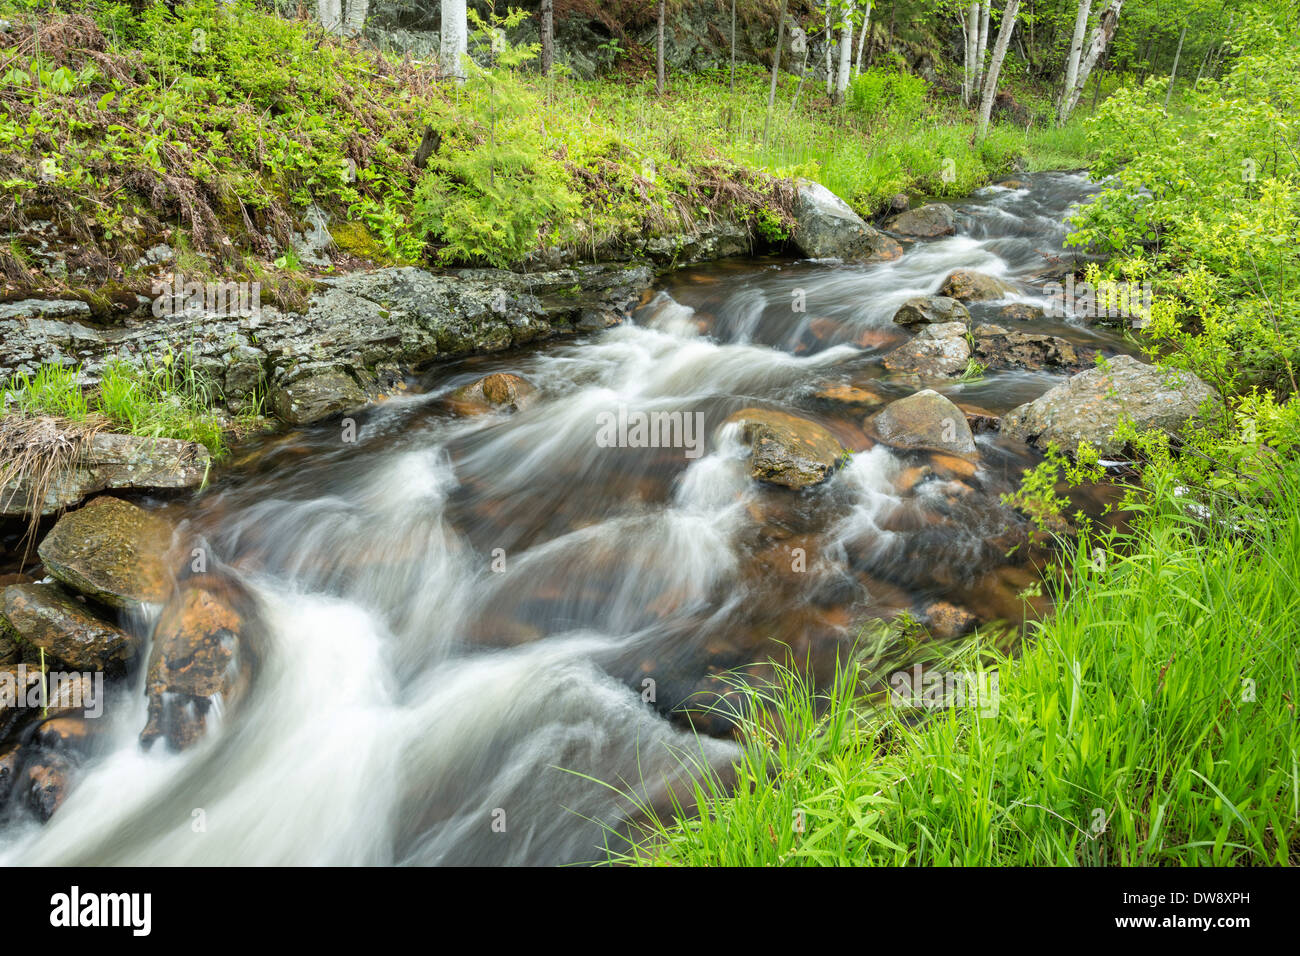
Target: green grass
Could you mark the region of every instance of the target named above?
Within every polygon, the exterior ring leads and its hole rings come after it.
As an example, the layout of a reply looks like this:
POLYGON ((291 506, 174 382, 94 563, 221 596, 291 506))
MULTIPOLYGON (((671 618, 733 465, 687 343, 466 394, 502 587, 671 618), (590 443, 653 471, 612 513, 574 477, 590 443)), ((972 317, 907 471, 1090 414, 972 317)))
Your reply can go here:
MULTIPOLYGON (((996 667, 1000 675, 996 716, 961 707, 925 712, 890 708, 862 692, 869 683, 856 663, 827 691, 816 691, 789 668, 774 688, 747 691, 755 712, 744 722, 734 790, 709 773, 699 774, 695 796, 701 809, 659 817, 620 862, 667 865, 887 864, 924 865, 1285 865, 1295 863, 1300 827, 1300 726, 1295 715, 1300 627, 1300 514, 1292 507, 1238 509, 1210 524, 1186 511, 1186 500, 1157 488, 1133 531, 1110 542, 1109 559, 1097 563, 1085 541, 1066 564, 1073 592, 1028 638, 1018 659, 974 642, 948 664, 952 668, 996 667)), ((1300 493, 1300 469, 1293 464, 1271 487, 1275 502, 1294 502, 1300 493)))
POLYGON ((80 383, 80 370, 72 367, 45 364, 35 376, 17 374, 0 393, 0 409, 12 409, 28 415, 50 415, 76 424, 95 416, 102 416, 113 430, 140 436, 179 439, 203 444, 216 459, 227 454, 226 430, 245 427, 258 415, 255 408, 232 422, 225 421, 212 409, 219 397, 188 365, 169 354, 157 359, 146 359, 142 368, 119 360, 106 365, 97 388, 86 390, 80 383))

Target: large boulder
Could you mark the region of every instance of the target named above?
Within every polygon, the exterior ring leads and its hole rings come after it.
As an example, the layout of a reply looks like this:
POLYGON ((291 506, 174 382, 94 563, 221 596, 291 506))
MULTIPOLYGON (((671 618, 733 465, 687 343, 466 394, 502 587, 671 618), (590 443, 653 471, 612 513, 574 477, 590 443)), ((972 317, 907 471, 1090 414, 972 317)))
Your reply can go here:
POLYGON ((938 294, 965 301, 974 301, 998 299, 1013 291, 1013 287, 1002 280, 973 270, 956 270, 946 277, 939 290, 938 294))
POLYGON ((0 487, 0 515, 51 514, 77 504, 91 495, 107 489, 134 489, 157 490, 186 488, 200 485, 212 464, 208 450, 198 443, 173 439, 100 432, 89 434, 60 426, 52 417, 31 419, 9 414, 0 419, 0 449, 11 459, 26 449, 63 449, 58 457, 64 462, 43 486, 28 476, 19 476, 0 487))
POLYGON ((846 261, 865 261, 888 260, 902 256, 901 244, 867 224, 841 199, 824 186, 809 180, 796 180, 796 196, 794 205, 795 229, 792 241, 805 256, 815 259, 836 258, 846 261))
POLYGON ((898 309, 892 320, 897 324, 906 326, 936 324, 955 322, 970 323, 971 317, 969 310, 959 300, 946 296, 922 296, 909 299, 898 309))
POLYGON ((133 608, 165 602, 171 590, 171 576, 166 557, 171 544, 172 527, 164 518, 117 498, 101 497, 93 500, 84 507, 62 516, 38 547, 38 554, 47 571, 67 586, 109 606, 120 608, 133 608))
POLYGON ((845 450, 830 432, 817 423, 782 412, 755 408, 747 408, 731 416, 726 422, 740 424, 742 440, 751 447, 750 474, 755 479, 793 489, 805 488, 824 481, 841 461, 845 450))
POLYGON ((13 629, 24 641, 47 652, 52 658, 78 670, 113 671, 119 669, 136 651, 136 643, 130 635, 100 618, 90 607, 58 584, 15 584, 5 589, 3 596, 3 615, 13 629))
POLYGON ((974 357, 987 368, 1002 369, 1022 368, 1031 370, 1054 369, 1079 370, 1092 365, 1097 353, 1095 349, 1079 347, 1061 337, 1038 333, 1010 331, 998 325, 982 324, 973 329, 974 357))
POLYGON ((978 453, 972 433, 963 412, 947 398, 930 389, 925 389, 905 398, 897 400, 868 420, 867 424, 884 443, 898 448, 927 450, 968 457, 978 453))
POLYGON ((903 236, 919 238, 932 238, 954 234, 956 225, 956 217, 951 207, 941 203, 934 203, 904 212, 885 223, 888 229, 903 236))
POLYGON ((1020 406, 1002 417, 1001 432, 1045 449, 1052 442, 1065 452, 1072 452, 1082 440, 1091 443, 1105 456, 1122 455, 1124 443, 1114 440, 1113 433, 1122 418, 1130 418, 1139 429, 1158 428, 1173 433, 1196 415, 1204 402, 1218 402, 1214 390, 1191 373, 1172 371, 1143 363, 1129 356, 1121 355, 1108 359, 1105 365, 1075 375, 1032 402, 1020 406))
POLYGON ((884 367, 890 371, 918 378, 941 378, 959 374, 966 369, 971 355, 970 345, 966 337, 967 328, 962 322, 949 322, 925 326, 914 338, 885 355, 882 360, 884 367))
POLYGON ((230 578, 212 573, 187 579, 161 613, 155 628, 145 687, 149 714, 140 740, 147 745, 162 737, 172 750, 182 750, 196 742, 206 730, 209 711, 218 704, 225 715, 235 712, 250 691, 259 654, 258 613, 253 597, 230 578))

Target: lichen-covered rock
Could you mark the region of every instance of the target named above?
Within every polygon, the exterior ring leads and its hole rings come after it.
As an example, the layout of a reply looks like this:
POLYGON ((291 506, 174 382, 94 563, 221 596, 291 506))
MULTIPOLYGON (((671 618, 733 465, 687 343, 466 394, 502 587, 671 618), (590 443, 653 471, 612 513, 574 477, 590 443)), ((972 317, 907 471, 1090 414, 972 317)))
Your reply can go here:
POLYGON ((205 732, 210 711, 219 702, 223 715, 235 712, 250 691, 259 654, 259 616, 253 597, 230 578, 208 573, 186 580, 162 612, 155 627, 145 689, 148 702, 148 719, 140 739, 146 746, 162 736, 173 750, 182 750, 196 742, 205 732))
POLYGON ((902 256, 901 244, 867 224, 841 199, 821 184, 802 179, 796 181, 796 197, 794 206, 795 228, 793 242, 805 256, 816 259, 837 258, 847 262, 887 260, 902 256))
POLYGON ((966 337, 967 328, 962 322, 950 322, 926 326, 912 339, 885 355, 881 363, 890 371, 918 378, 942 378, 958 374, 966 369, 971 355, 970 345, 966 337))
POLYGON ((50 444, 52 440, 66 441, 71 448, 66 466, 61 468, 50 478, 41 501, 31 500, 41 492, 26 478, 16 479, 0 487, 0 516, 36 513, 47 515, 77 504, 90 495, 109 489, 167 490, 195 487, 201 484, 210 467, 211 459, 208 450, 198 443, 172 439, 99 432, 87 436, 75 430, 61 429, 53 418, 24 423, 27 428, 46 427, 51 435, 33 440, 50 444))
POLYGON ((51 658, 78 670, 116 671, 120 669, 136 650, 136 643, 130 635, 104 620, 82 601, 58 584, 15 584, 5 589, 3 596, 3 615, 18 635, 29 644, 44 649, 51 658))
POLYGON ((1112 437, 1122 417, 1132 420, 1138 429, 1157 428, 1174 434, 1198 413, 1203 403, 1219 401, 1212 388, 1190 373, 1165 369, 1143 363, 1122 354, 1109 359, 1104 366, 1078 373, 1038 398, 1007 413, 1001 420, 1001 433, 1045 449, 1052 442, 1064 452, 1073 452, 1081 441, 1092 443, 1104 457, 1123 454, 1123 444, 1112 437))
POLYGON ((974 357, 982 364, 991 369, 1009 369, 1020 368, 1033 370, 1050 369, 1078 370, 1092 365, 1096 354, 1096 349, 1078 347, 1061 337, 1038 333, 1010 331, 998 325, 982 324, 974 328, 974 357))
POLYGON ((1013 287, 1000 279, 972 270, 956 270, 946 277, 939 290, 940 295, 964 301, 974 301, 998 299, 1013 291, 1013 287))
POLYGON ((922 296, 908 299, 894 315, 893 320, 896 324, 907 326, 960 322, 968 325, 971 321, 970 311, 959 300, 945 296, 922 296))
POLYGON ((1043 308, 1025 303, 1012 303, 1001 308, 998 314, 1001 319, 1012 321, 1034 321, 1044 318, 1046 313, 1043 308))
POLYGON ((751 447, 750 472, 754 479, 794 489, 806 488, 826 480, 842 459, 845 450, 830 432, 817 423, 782 412, 755 408, 747 408, 729 417, 727 422, 740 424, 742 440, 751 447))
POLYGON ((892 446, 907 449, 923 449, 961 456, 971 456, 977 454, 973 436, 963 412, 947 398, 930 389, 925 389, 905 398, 896 400, 867 421, 882 442, 892 446))
POLYGON ((290 425, 305 425, 364 406, 367 401, 367 394, 348 373, 339 369, 327 368, 306 375, 289 383, 279 385, 271 392, 271 406, 278 418, 290 425))
POLYGON ((172 527, 164 518, 122 500, 106 496, 94 499, 84 507, 63 515, 38 547, 38 555, 49 573, 70 588, 109 606, 121 608, 133 608, 165 601, 171 590, 171 574, 165 557, 171 545, 172 527))
POLYGON ((940 203, 933 203, 918 208, 905 211, 887 222, 885 226, 892 231, 904 236, 919 238, 932 238, 954 234, 956 224, 956 215, 950 206, 940 203))

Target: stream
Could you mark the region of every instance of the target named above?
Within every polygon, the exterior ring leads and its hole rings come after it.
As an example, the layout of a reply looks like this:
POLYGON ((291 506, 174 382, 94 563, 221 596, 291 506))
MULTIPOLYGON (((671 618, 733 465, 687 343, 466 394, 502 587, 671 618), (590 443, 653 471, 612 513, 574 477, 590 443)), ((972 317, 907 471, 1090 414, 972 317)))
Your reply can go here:
MULTIPOLYGON (((264 643, 253 694, 183 754, 138 743, 145 716, 143 666, 110 699, 98 751, 47 825, 23 821, 0 833, 0 860, 33 864, 553 864, 599 860, 643 800, 662 807, 694 762, 726 767, 734 751, 726 715, 699 705, 727 692, 727 672, 764 677, 766 658, 792 656, 823 681, 854 647, 865 622, 952 606, 983 622, 1021 622, 1036 569, 1008 546, 1025 523, 998 500, 1039 457, 1020 443, 979 433, 980 470, 949 477, 920 468, 918 456, 875 443, 863 428, 864 411, 817 394, 846 384, 898 399, 919 387, 884 373, 879 358, 911 336, 891 319, 906 298, 935 292, 953 269, 974 269, 1010 282, 1017 291, 1001 301, 971 304, 972 319, 1048 333, 1112 353, 1123 348, 1114 335, 1056 315, 1020 323, 997 315, 1011 301, 1043 306, 1043 273, 1062 252, 1065 215, 1094 188, 1079 174, 1038 173, 1024 189, 989 188, 958 204, 957 235, 916 242, 895 262, 860 265, 780 259, 736 260, 679 269, 660 282, 628 323, 575 340, 436 366, 399 394, 355 416, 355 437, 336 420, 244 447, 199 498, 158 505, 206 541, 215 560, 260 599, 264 643), (801 493, 753 481, 733 413, 750 406, 785 411, 824 425, 854 454, 828 481, 801 493), (701 423, 697 447, 607 447, 596 437, 601 413, 680 412, 701 423), (495 371, 516 374, 536 386, 536 400, 514 413, 457 414, 449 393, 495 371)), ((1063 380, 1061 372, 1010 371, 932 386, 965 408, 1002 414, 1063 380)))

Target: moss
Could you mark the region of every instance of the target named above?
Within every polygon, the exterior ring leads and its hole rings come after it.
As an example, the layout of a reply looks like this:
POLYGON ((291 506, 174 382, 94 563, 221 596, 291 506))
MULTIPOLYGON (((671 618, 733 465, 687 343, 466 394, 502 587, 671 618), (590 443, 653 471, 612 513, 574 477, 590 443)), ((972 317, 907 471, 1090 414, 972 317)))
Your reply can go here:
POLYGON ((387 257, 384 248, 375 238, 367 226, 359 221, 341 222, 329 228, 335 245, 340 252, 373 262, 384 262, 387 257))

